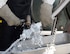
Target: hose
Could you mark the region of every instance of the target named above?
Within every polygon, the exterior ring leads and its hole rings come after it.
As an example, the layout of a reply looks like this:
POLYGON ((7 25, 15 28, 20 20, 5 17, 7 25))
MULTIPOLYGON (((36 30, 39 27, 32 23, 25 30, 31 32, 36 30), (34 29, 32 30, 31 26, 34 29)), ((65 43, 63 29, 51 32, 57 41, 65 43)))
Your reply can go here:
POLYGON ((34 18, 35 18, 33 11, 33 4, 34 0, 31 0, 31 13, 33 22, 35 22, 34 18))

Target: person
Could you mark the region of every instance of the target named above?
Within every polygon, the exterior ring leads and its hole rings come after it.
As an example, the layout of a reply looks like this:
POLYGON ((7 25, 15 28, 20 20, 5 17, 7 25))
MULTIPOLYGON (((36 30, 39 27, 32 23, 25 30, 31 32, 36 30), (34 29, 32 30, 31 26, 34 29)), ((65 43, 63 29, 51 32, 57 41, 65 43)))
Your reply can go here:
POLYGON ((52 26, 53 21, 52 17, 52 13, 53 5, 55 1, 56 0, 42 0, 43 4, 42 2, 40 12, 40 17, 42 24, 43 31, 44 30, 48 29, 49 26, 52 26))
POLYGON ((31 23, 31 13, 30 8, 31 4, 31 0, 7 0, 9 1, 5 0, 0 0, 0 16, 3 21, 4 22, 0 25, 1 27, 0 26, 1 30, 0 33, 1 31, 0 35, 1 33, 0 38, 0 44, 1 42, 0 47, 0 51, 3 51, 7 49, 15 40, 19 38, 21 33, 22 33, 23 27, 21 26, 22 22, 25 22, 25 28, 29 28, 29 27, 31 23))

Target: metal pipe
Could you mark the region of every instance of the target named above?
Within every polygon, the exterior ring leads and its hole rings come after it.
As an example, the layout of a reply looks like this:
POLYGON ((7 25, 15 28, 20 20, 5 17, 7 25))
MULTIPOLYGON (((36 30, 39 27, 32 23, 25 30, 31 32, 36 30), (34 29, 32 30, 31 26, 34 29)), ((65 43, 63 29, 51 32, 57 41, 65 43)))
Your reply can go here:
POLYGON ((53 12, 52 17, 54 17, 58 14, 59 14, 62 9, 70 2, 70 0, 65 0, 60 6, 58 9, 53 12))

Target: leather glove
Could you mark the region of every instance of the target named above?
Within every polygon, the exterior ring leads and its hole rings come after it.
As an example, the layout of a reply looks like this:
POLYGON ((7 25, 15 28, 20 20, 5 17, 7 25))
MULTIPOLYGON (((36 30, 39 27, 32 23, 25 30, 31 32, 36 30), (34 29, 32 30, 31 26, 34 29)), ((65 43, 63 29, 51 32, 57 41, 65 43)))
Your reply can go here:
POLYGON ((14 26, 12 25, 16 26, 21 25, 21 21, 23 20, 21 20, 16 16, 15 16, 8 6, 7 4, 5 5, 1 8, 0 9, 0 16, 6 21, 9 26, 14 26))

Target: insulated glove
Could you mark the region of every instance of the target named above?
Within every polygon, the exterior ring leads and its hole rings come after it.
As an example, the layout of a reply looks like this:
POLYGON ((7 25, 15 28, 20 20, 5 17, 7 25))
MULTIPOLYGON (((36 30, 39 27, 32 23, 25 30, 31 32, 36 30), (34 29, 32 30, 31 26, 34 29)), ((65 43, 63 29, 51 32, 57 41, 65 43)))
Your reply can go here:
POLYGON ((1 17, 6 21, 9 26, 14 26, 12 25, 17 26, 21 24, 21 20, 16 16, 14 14, 10 9, 7 4, 5 5, 1 8, 0 9, 0 17, 1 17))
POLYGON ((42 21, 42 26, 45 27, 49 25, 52 25, 53 20, 52 19, 52 8, 53 6, 47 3, 43 3, 42 5, 41 3, 40 15, 41 23, 42 21))

